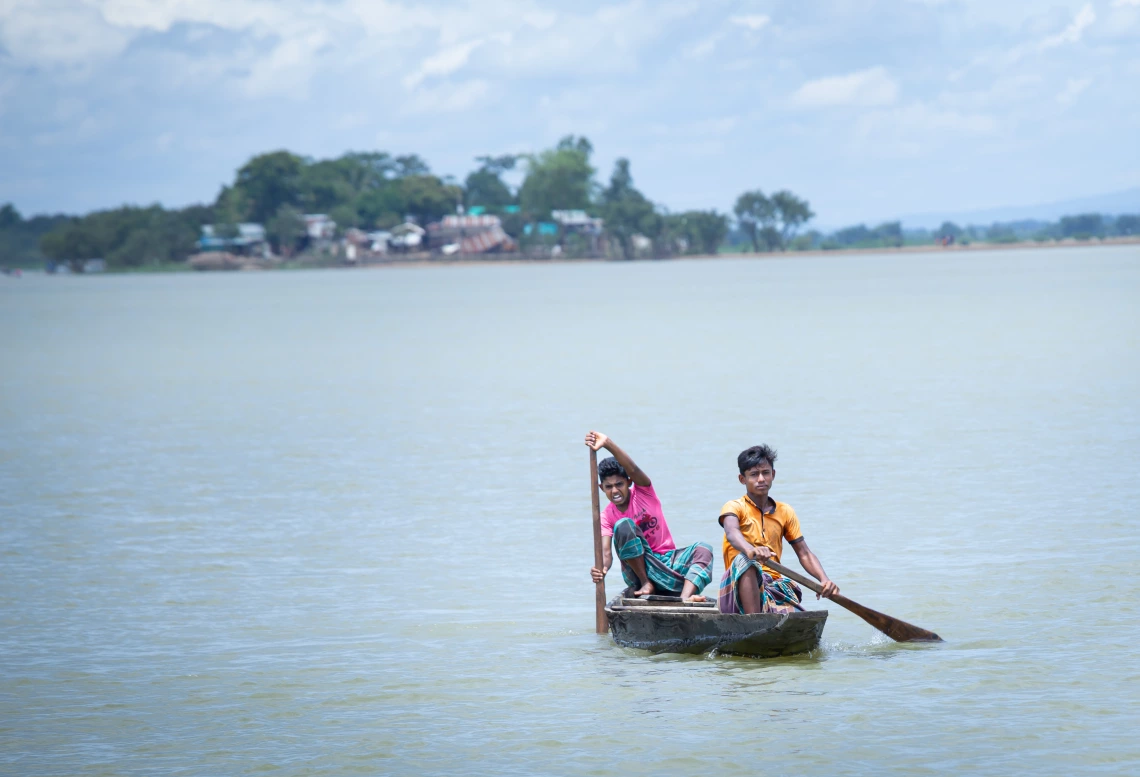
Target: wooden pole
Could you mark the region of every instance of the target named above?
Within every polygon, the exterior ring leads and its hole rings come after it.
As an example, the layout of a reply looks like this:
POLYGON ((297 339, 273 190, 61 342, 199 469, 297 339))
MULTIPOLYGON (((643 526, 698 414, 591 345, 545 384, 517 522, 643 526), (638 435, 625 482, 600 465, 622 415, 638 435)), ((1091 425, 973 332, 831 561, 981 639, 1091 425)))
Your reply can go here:
MULTIPOLYGON (((597 452, 591 448, 589 452, 590 460, 590 478, 592 517, 594 549, 594 565, 598 570, 602 569, 604 564, 601 531, 600 508, 600 494, 598 486, 598 473, 597 452)), ((605 610, 606 601, 605 584, 603 580, 596 584, 596 633, 603 634, 609 632, 608 619, 605 610)))

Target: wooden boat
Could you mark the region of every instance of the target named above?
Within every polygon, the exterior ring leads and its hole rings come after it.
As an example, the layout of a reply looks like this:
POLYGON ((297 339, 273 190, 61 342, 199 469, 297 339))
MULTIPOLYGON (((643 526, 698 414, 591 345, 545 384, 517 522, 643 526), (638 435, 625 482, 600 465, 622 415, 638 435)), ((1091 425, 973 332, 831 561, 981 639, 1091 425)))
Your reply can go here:
POLYGON ((815 610, 786 614, 766 613, 749 615, 721 614, 715 602, 684 603, 677 597, 651 596, 643 598, 626 598, 620 595, 608 601, 605 610, 613 639, 618 645, 664 653, 702 654, 715 650, 720 653, 757 657, 772 657, 804 653, 818 646, 828 614, 826 610, 815 610))

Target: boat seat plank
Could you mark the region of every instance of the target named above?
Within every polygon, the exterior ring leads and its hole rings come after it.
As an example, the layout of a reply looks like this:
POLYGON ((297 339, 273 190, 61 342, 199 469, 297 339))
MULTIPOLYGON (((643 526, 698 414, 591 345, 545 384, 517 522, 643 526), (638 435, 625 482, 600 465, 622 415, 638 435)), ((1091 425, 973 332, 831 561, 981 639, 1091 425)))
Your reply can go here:
POLYGON ((671 607, 694 608, 715 608, 717 603, 712 601, 706 602, 683 602, 679 598, 671 597, 662 597, 655 599, 648 599, 623 597, 620 601, 620 606, 635 607, 671 607))

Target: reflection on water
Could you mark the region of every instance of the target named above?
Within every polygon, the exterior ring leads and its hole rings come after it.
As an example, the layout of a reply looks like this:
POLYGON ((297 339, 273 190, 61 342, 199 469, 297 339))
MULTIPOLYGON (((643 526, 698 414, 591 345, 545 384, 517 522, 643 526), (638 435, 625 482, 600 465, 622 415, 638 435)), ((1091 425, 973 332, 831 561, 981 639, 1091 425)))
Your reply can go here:
POLYGON ((1137 504, 1140 251, 1126 247, 937 256, 442 268, 373 271, 94 278, 25 278, 0 285, 2 432, 0 440, 1 765, 8 774, 678 773, 923 774, 1135 774, 1140 768, 1138 729, 1137 504), (677 541, 720 541, 716 510, 740 491, 733 467, 737 451, 762 440, 780 449, 775 496, 793 504, 823 565, 853 599, 942 634, 942 646, 896 645, 835 607, 818 651, 777 660, 660 655, 618 648, 593 634, 588 477, 583 431, 609 431, 653 477, 677 541))

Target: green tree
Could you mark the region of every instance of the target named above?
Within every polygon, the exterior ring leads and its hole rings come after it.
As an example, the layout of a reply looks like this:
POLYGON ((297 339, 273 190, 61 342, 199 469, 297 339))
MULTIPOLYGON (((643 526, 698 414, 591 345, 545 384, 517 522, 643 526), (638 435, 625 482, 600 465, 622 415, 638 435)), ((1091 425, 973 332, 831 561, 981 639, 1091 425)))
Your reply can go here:
POLYGON ((554 148, 527 157, 527 172, 519 191, 519 203, 523 210, 535 218, 544 220, 549 218, 551 211, 557 209, 589 209, 594 188, 593 178, 595 170, 590 163, 592 147, 587 138, 567 136, 554 148))
POLYGON ((1075 237, 1079 239, 1086 239, 1090 237, 1104 235, 1104 219, 1099 213, 1087 213, 1070 216, 1063 216, 1060 220, 1060 230, 1063 237, 1075 237))
POLYGON ((199 206, 169 212, 157 204, 146 208, 128 207, 90 213, 79 219, 72 220, 45 234, 41 240, 41 248, 45 256, 60 262, 68 262, 77 270, 86 259, 104 258, 110 267, 121 268, 183 260, 194 250, 199 228, 212 214, 210 209, 199 206))
POLYGON ((794 238, 788 247, 792 250, 799 251, 806 251, 815 249, 820 247, 823 237, 821 233, 815 230, 809 230, 809 231, 794 238))
POLYGON ((420 225, 425 225, 455 211, 458 204, 462 202, 463 194, 461 187, 451 184, 445 184, 438 176, 418 174, 400 178, 398 190, 402 201, 404 214, 414 217, 420 225))
POLYGON ((734 207, 734 212, 741 229, 748 237, 755 251, 772 250, 777 247, 779 233, 775 226, 779 218, 777 206, 760 190, 743 193, 739 196, 734 207))
POLYGON ((296 207, 284 203, 266 224, 266 232, 276 252, 284 257, 292 256, 307 236, 307 230, 303 215, 296 207))
POLYGON ((264 223, 284 205, 299 206, 304 166, 304 159, 287 151, 282 150, 255 156, 238 170, 234 188, 239 189, 248 206, 243 218, 256 222, 264 223))
POLYGON ((1140 235, 1140 214, 1134 215, 1129 214, 1118 216, 1115 222, 1115 230, 1117 234, 1126 236, 1135 235, 1140 235))
POLYGON ((398 178, 404 178, 418 176, 427 176, 431 174, 428 164, 417 155, 413 154, 395 157, 393 168, 393 175, 398 178))
POLYGON ((664 221, 653 205, 633 184, 629 161, 623 158, 617 160, 609 184, 601 194, 601 212, 607 232, 615 239, 624 258, 628 260, 634 258, 633 236, 639 234, 656 241, 663 231, 664 221))
POLYGON ((62 214, 52 215, 38 215, 25 219, 13 204, 5 204, 0 210, 0 265, 31 267, 43 263, 46 258, 40 248, 40 242, 44 235, 76 219, 62 214))
POLYGON ((405 202, 397 183, 390 183, 382 188, 368 190, 359 195, 354 204, 359 217, 358 222, 360 226, 370 229, 377 228, 387 228, 401 223, 406 212, 405 202))
POLYGON ((475 206, 482 206, 493 211, 500 211, 504 206, 514 204, 515 199, 510 189, 501 177, 503 173, 514 168, 517 158, 512 154, 498 157, 485 156, 476 158, 482 164, 479 168, 468 175, 464 183, 465 193, 465 205, 469 208, 475 206))
POLYGON ((336 160, 324 160, 303 166, 299 174, 297 203, 309 212, 318 213, 328 212, 337 207, 352 203, 360 191, 356 185, 363 174, 343 158, 336 160))
POLYGON ((874 240, 874 233, 863 224, 860 224, 838 230, 832 234, 830 239, 836 243, 841 247, 854 247, 862 245, 870 245, 874 240))
POLYGON ((79 269, 78 264, 87 259, 102 258, 103 254, 94 233, 71 222, 41 236, 40 248, 45 257, 54 261, 72 264, 74 269, 79 269))
POLYGON ((1014 231, 1008 224, 998 223, 994 222, 986 231, 986 241, 991 243, 1002 244, 1008 244, 1017 242, 1018 238, 1014 231))
POLYGON ((231 186, 223 186, 216 199, 213 208, 216 231, 219 236, 226 236, 221 233, 231 231, 236 234, 237 224, 246 221, 251 207, 250 200, 242 189, 231 186))
POLYGON ((672 241, 683 240, 687 247, 686 254, 716 254, 728 233, 728 218, 714 210, 704 211, 693 210, 677 214, 671 214, 665 217, 665 230, 672 241))
POLYGON ((781 190, 772 195, 771 204, 775 210, 779 224, 780 248, 786 247, 795 236, 801 226, 809 221, 815 215, 807 201, 800 198, 786 190, 781 190))
POLYGON ((901 222, 896 221, 894 222, 885 222, 877 226, 873 231, 874 240, 884 247, 902 247, 904 240, 902 231, 901 222))
POLYGON ((360 227, 363 225, 359 214, 355 207, 351 204, 346 203, 328 209, 328 215, 336 223, 338 232, 342 234, 346 230, 350 228, 360 227))
POLYGON ((10 203, 6 203, 0 210, 0 230, 8 230, 20 225, 23 223, 23 218, 17 209, 10 203))
POLYGON ((336 163, 355 192, 359 193, 382 188, 397 176, 397 163, 387 152, 350 152, 341 156, 336 163))
POLYGON ((955 240, 959 239, 963 235, 963 229, 954 223, 946 220, 939 228, 936 233, 936 237, 941 238, 947 238, 955 240))

